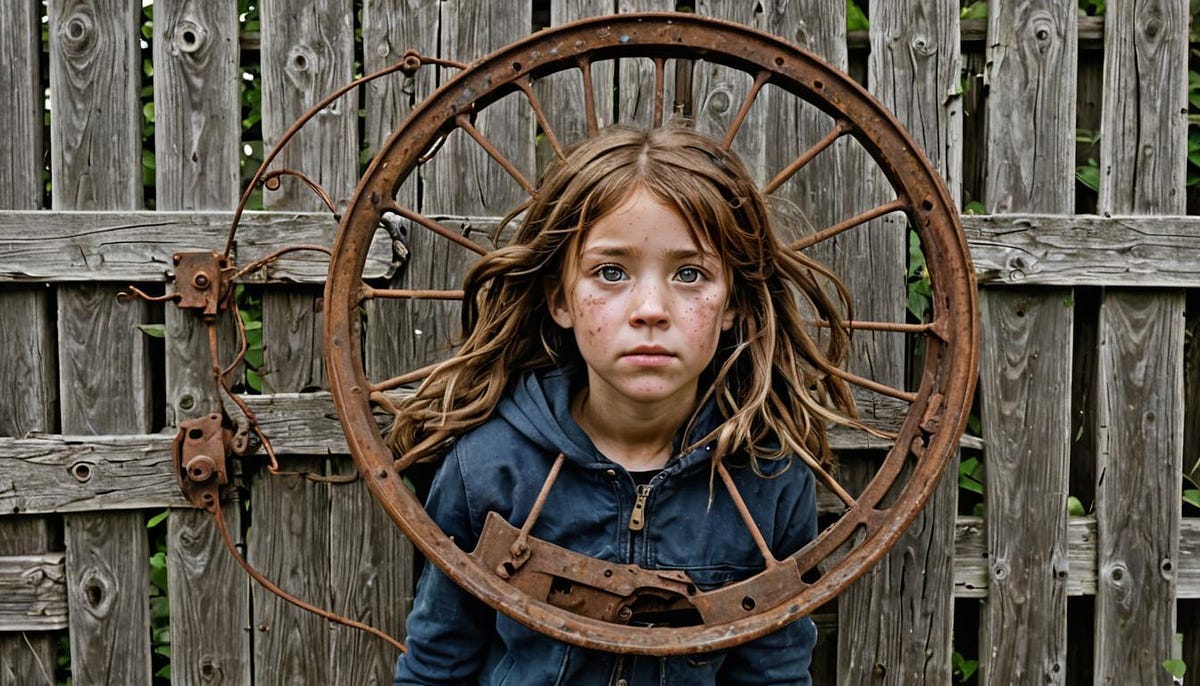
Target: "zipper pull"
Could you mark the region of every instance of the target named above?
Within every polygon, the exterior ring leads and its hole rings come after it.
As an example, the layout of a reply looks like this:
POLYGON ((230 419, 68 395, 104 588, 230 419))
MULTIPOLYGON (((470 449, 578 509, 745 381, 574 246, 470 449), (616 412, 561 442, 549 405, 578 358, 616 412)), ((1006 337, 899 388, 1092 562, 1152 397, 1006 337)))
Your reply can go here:
POLYGON ((643 529, 645 522, 644 518, 646 501, 653 488, 647 484, 642 484, 637 487, 636 499, 631 514, 628 527, 631 531, 639 531, 643 529))

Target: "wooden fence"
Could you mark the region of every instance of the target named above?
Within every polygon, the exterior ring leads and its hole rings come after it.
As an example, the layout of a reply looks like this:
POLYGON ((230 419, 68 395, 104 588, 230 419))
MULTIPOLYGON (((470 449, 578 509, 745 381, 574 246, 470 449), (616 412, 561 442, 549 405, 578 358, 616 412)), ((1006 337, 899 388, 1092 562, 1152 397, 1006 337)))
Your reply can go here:
MULTIPOLYGON (((869 30, 847 33, 845 1, 698 0, 689 10, 746 23, 793 40, 861 78, 912 132, 959 199, 983 213, 964 217, 981 288, 980 420, 985 483, 981 515, 950 474, 927 509, 885 560, 817 618, 823 634, 813 670, 817 684, 947 684, 977 659, 971 684, 1170 684, 1165 660, 1183 659, 1200 681, 1200 517, 1182 517, 1181 475, 1200 458, 1200 222, 1187 216, 1189 6, 1182 0, 1109 0, 1105 17, 1081 17, 1075 3, 993 0, 987 20, 961 19, 957 0, 873 2, 869 30), (1081 190, 1075 169, 1091 156, 1097 193, 1081 190), (1077 141, 1077 129, 1099 132, 1098 144, 1077 141), (1068 515, 1068 495, 1078 497, 1085 514, 1068 515)), ((613 11, 675 10, 674 0, 487 2, 471 0, 268 1, 252 12, 232 1, 157 0, 150 25, 136 0, 50 0, 47 20, 35 0, 0 0, 0 93, 10 93, 0 126, 0 436, 0 542, 0 684, 46 684, 70 677, 75 685, 152 683, 167 660, 175 684, 387 684, 396 654, 377 640, 297 611, 250 583, 224 550, 210 515, 187 508, 174 483, 169 454, 175 424, 213 408, 203 325, 170 305, 118 304, 115 294, 128 283, 163 292, 173 252, 219 249, 241 188, 244 120, 258 117, 268 147, 317 98, 354 77, 398 60, 406 48, 467 62, 540 26, 613 11), (260 105, 244 106, 242 73, 258 68, 260 105), (165 345, 138 329, 164 323, 165 345), (165 532, 146 520, 169 508, 165 532), (152 101, 153 143, 145 136, 152 101)), ((295 595, 400 635, 411 597, 412 551, 359 484, 247 472, 249 508, 227 506, 226 519, 250 561, 295 595)), ((338 476, 352 471, 327 393, 319 351, 321 260, 287 260, 260 282, 264 394, 248 396, 289 471, 338 476)), ((424 68, 413 78, 394 78, 322 113, 279 162, 309 172, 343 204, 357 181, 360 151, 374 149, 411 105, 445 76, 424 68)), ((428 213, 472 217, 502 216, 520 196, 468 146, 449 145, 407 192, 428 213)), ((902 319, 907 248, 902 231, 851 232, 823 255, 854 288, 857 313, 902 319)), ((235 252, 242 265, 282 245, 331 241, 335 225, 306 192, 287 184, 242 226, 235 252)), ((443 310, 371 305, 365 348, 369 371, 379 376, 430 356, 445 336, 443 310)), ((827 224, 877 197, 876 182, 853 149, 838 148, 789 190, 815 225, 827 224)), ((747 161, 760 172, 789 160, 825 126, 805 112, 781 106, 751 121, 747 161)), ((699 62, 691 75, 698 126, 720 124, 749 83, 699 62)), ((903 385, 909 353, 900 341, 860 336, 855 364, 892 385, 903 385)), ((414 234, 411 262, 397 280, 451 288, 459 265, 414 234)), ((515 162, 531 169, 537 159, 531 115, 515 108, 491 112, 484 131, 511 132, 515 162)), ((546 100, 564 122, 575 101, 570 84, 547 85, 546 100)), ((622 88, 612 110, 635 120, 637 105, 622 88)), ((369 268, 382 275, 392 258, 384 245, 369 268)), ((858 457, 847 451, 845 475, 853 481, 858 457)), ((626 65, 602 78, 626 79, 626 65)))

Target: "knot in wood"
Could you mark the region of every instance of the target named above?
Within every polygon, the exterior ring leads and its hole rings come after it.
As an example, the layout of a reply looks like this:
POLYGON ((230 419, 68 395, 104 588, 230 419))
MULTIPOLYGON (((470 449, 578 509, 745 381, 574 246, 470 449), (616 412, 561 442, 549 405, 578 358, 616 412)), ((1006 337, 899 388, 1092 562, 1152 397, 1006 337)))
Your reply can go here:
POLYGON ((284 65, 284 70, 294 87, 303 92, 307 93, 312 91, 315 79, 315 74, 319 66, 317 53, 310 47, 305 45, 296 45, 290 49, 284 65))
POLYGON ((189 19, 185 19, 178 22, 173 29, 171 44, 177 52, 186 54, 195 53, 208 44, 208 32, 204 27, 189 19))
POLYGON ((712 112, 718 114, 723 114, 728 112, 731 107, 731 99, 728 93, 725 89, 721 88, 711 93, 708 99, 708 105, 707 109, 712 112))
POLYGON ((93 47, 95 32, 95 19, 89 12, 81 11, 70 16, 62 25, 58 33, 65 54, 69 56, 77 56, 87 53, 93 47))
POLYGON ((910 47, 913 53, 924 56, 931 56, 937 53, 937 45, 924 34, 916 34, 910 41, 910 47))

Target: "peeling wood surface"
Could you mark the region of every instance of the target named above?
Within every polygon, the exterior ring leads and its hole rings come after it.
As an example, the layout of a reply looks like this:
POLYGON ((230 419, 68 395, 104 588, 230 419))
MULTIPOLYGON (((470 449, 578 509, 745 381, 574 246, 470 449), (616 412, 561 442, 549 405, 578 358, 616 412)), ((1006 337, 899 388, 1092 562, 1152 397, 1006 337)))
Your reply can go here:
POLYGON ((33 555, 12 555, 0 556, 0 631, 45 631, 67 628, 68 621, 65 562, 63 553, 45 553, 33 555))
POLYGON ((1200 287, 1200 216, 1154 216, 1040 215, 1014 214, 1010 215, 967 215, 962 218, 977 276, 981 285, 1019 285, 1200 287))
MULTIPOLYGON (((173 269, 172 257, 175 252, 223 250, 232 216, 230 212, 195 211, 69 212, 32 211, 28 212, 0 212, 0 281, 63 282, 129 282, 166 280, 173 269)), ((235 261, 245 266, 283 247, 301 244, 332 245, 337 223, 328 213, 276 212, 249 212, 242 216, 236 239, 235 261)), ((324 283, 329 259, 322 253, 303 252, 286 255, 258 274, 246 276, 246 281, 267 281, 324 283)), ((392 240, 383 232, 378 232, 363 271, 366 278, 382 278, 392 271, 392 240)))

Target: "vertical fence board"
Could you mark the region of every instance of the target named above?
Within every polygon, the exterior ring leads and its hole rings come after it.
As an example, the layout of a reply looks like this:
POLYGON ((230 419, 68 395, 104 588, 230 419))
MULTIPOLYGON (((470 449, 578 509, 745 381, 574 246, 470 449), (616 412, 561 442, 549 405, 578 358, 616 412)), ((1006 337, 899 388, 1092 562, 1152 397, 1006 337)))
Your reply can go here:
MULTIPOLYGON (((127 0, 63 1, 50 7, 51 137, 53 202, 56 209, 132 209, 142 206, 139 24, 141 4, 127 0)), ((72 515, 65 517, 72 676, 74 684, 134 684, 150 682, 150 665, 147 542, 143 515, 136 513, 72 515)), ((146 432, 150 429, 145 344, 135 325, 145 320, 145 306, 116 304, 114 287, 62 287, 58 294, 58 332, 63 432, 85 434, 146 432)))
MULTIPOLYGON (((309 603, 326 608, 330 608, 329 509, 329 487, 298 475, 271 475, 264 473, 254 480, 251 498, 253 523, 247 535, 249 562, 283 590, 309 603)), ((323 685, 335 683, 331 676, 329 623, 322 618, 292 606, 256 584, 252 587, 253 683, 264 686, 272 684, 304 684, 323 685)), ((285 468, 320 474, 324 468, 323 459, 290 459, 285 468)))
MULTIPOLYGON (((1176 566, 1178 562, 1180 504, 1176 495, 1181 487, 1183 386, 1182 357, 1184 295, 1176 292, 1108 289, 1101 302, 1098 356, 1096 506, 1098 534, 1095 670, 1096 683, 1171 683, 1170 675, 1159 664, 1172 655, 1175 621, 1176 566)), ((1183 0, 1119 1, 1107 5, 1105 33, 1104 94, 1101 119, 1099 210, 1103 214, 1182 213, 1185 208, 1186 115, 1188 6, 1183 0)))
MULTIPOLYGON (((599 126, 603 128, 613 122, 613 98, 614 60, 605 60, 593 64, 591 70, 592 94, 585 96, 581 71, 576 69, 567 70, 538 83, 538 93, 548 121, 560 144, 566 147, 587 137, 587 107, 593 107, 599 126)), ((551 0, 550 5, 551 24, 556 26, 587 17, 614 13, 614 0, 551 0)))
MULTIPOLYGON (((983 615, 981 661, 984 684, 1063 683, 1066 676, 1067 534, 1066 498, 1069 478, 1070 400, 1073 322, 1070 290, 1046 289, 1036 291, 986 290, 981 294, 983 328, 980 385, 986 452, 986 492, 989 569, 989 593, 983 615)), ((989 212, 1072 212, 1074 207, 1073 187, 1077 45, 1076 7, 1064 4, 1016 1, 993 4, 989 17, 986 83, 990 84, 986 113, 987 164, 984 181, 984 202, 989 212)))
MULTIPOLYGON (((403 57, 404 50, 413 49, 426 56, 437 56, 440 17, 438 0, 365 0, 363 12, 363 50, 366 73, 372 73, 403 57)), ((393 75, 373 82, 364 89, 363 99, 366 121, 366 144, 371 151, 377 151, 415 104, 432 92, 436 85, 436 67, 426 65, 413 76, 393 75)), ((408 370, 401 345, 405 314, 413 305, 402 301, 383 299, 373 299, 364 303, 367 316, 364 362, 369 378, 379 380, 398 375, 408 370)), ((410 208, 419 208, 419 168, 402 185, 397 194, 398 202, 410 208)), ((391 285, 399 289, 402 273, 396 275, 391 285)))
MULTIPOLYGON (((529 197, 479 146, 460 130, 450 134, 442 148, 425 167, 421 210, 427 215, 441 214, 503 216, 529 197)), ((441 3, 440 57, 469 63, 529 33, 532 21, 530 4, 517 6, 456 0, 441 3)), ((415 368, 447 357, 459 336, 459 303, 445 301, 414 301, 405 308, 405 316, 397 333, 400 356, 408 368, 415 368)), ((400 282, 402 287, 460 289, 464 273, 477 256, 418 226, 410 231, 410 258, 400 282)), ((523 95, 514 95, 490 106, 476 118, 476 126, 530 181, 535 177, 534 116, 523 95)), ((454 73, 441 71, 443 82, 454 73)))
MULTIPOLYGON (((847 670, 838 674, 843 683, 938 684, 950 683, 953 583, 954 518, 957 508, 956 460, 952 462, 926 507, 889 553, 842 598, 841 659, 847 670)), ((961 190, 961 99, 949 95, 960 77, 958 4, 908 1, 872 7, 868 86, 908 129, 957 199, 961 190)), ((892 215, 855 230, 838 248, 850 251, 850 261, 840 273, 889 279, 882 283, 849 283, 855 294, 855 316, 904 322, 906 297, 904 279, 907 251, 907 223, 903 216, 892 215)), ((903 336, 856 331, 854 366, 875 378, 897 386, 903 383, 906 352, 903 336)), ((868 181, 865 194, 873 205, 889 201, 894 195, 878 169, 872 166, 863 175, 868 181)), ((847 161, 867 161, 862 151, 853 149, 847 161)))
MULTIPOLYGON (((395 637, 402 638, 413 589, 412 546, 379 505, 373 500, 362 480, 350 484, 331 486, 330 509, 331 553, 330 593, 333 611, 375 627, 395 637)), ((391 684, 398 654, 392 647, 376 637, 356 629, 339 626, 331 626, 331 684, 391 684)), ((340 471, 352 474, 354 465, 346 459, 340 471)))
MULTIPOLYGON (((651 126, 653 117, 654 71, 653 63, 647 59, 619 59, 617 70, 618 85, 617 120, 626 124, 645 128, 651 126)), ((675 9, 675 0, 617 0, 617 11, 621 13, 653 11, 671 11, 675 9)), ((673 86, 673 72, 668 64, 664 80, 664 116, 670 116, 670 93, 673 86)))
MULTIPOLYGON (((238 200, 240 109, 236 6, 181 0, 160 0, 155 6, 154 41, 156 132, 156 207, 160 210, 230 210, 238 200)), ((174 683, 250 684, 249 581, 225 548, 218 528, 209 512, 179 509, 169 514, 167 538, 168 593, 171 612, 171 671, 174 683)), ((220 409, 220 401, 212 375, 207 327, 200 315, 167 305, 165 312, 167 333, 166 348, 167 420, 172 425, 220 409)), ((224 508, 225 522, 236 542, 240 539, 242 507, 234 501, 224 508)), ((231 321, 225 320, 220 333, 221 343, 230 344, 231 321)), ((227 354, 231 345, 221 346, 227 354)))
MULTIPOLYGON (((695 60, 692 70, 692 106, 696 129, 718 140, 723 139, 751 88, 754 75, 701 60, 695 60)), ((795 119, 788 106, 792 104, 792 98, 770 100, 768 93, 761 90, 755 100, 762 99, 760 106, 751 109, 732 146, 759 185, 769 179, 765 159, 766 126, 771 114, 781 119, 780 128, 794 127, 795 119)), ((695 5, 697 14, 723 19, 773 33, 787 32, 789 22, 795 22, 794 13, 772 11, 770 25, 764 20, 762 11, 756 11, 756 4, 731 0, 702 0, 695 5)))
MULTIPOLYGON (((348 0, 330 0, 300 7, 272 0, 261 5, 264 143, 271 147, 302 113, 331 91, 351 79, 354 68, 354 9, 348 0)), ((286 591, 317 606, 330 607, 329 487, 297 476, 275 476, 262 471, 251 485, 252 523, 248 536, 249 560, 286 591)), ((331 684, 331 640, 327 621, 292 606, 256 585, 252 589, 255 683, 331 684)), ((296 392, 324 385, 319 302, 313 289, 270 289, 263 296, 264 392, 296 392)), ((358 97, 353 93, 321 111, 289 145, 273 166, 300 170, 326 189, 338 209, 344 205, 356 183, 358 147, 357 125, 358 97)), ((264 203, 275 209, 323 209, 317 197, 295 179, 285 179, 280 190, 264 192, 264 203)), ((289 459, 283 469, 323 474, 326 468, 324 459, 289 459)), ((329 236, 336 230, 331 217, 329 236)))
POLYGON ((1179 562, 1179 530, 1182 428, 1182 294, 1139 291, 1108 292, 1100 314, 1099 375, 1102 391, 1098 403, 1099 444, 1097 496, 1098 546, 1096 640, 1096 678, 1098 683, 1170 684, 1171 677, 1159 664, 1172 656, 1175 621, 1176 568, 1179 562))
POLYGON ((1070 290, 1059 290, 1057 298, 1044 291, 997 289, 987 292, 981 302, 981 318, 985 323, 981 345, 981 405, 986 454, 986 488, 989 589, 984 611, 981 659, 984 684, 1066 682, 1067 538, 1066 492, 1070 437, 1070 395, 1073 312, 1069 304, 1070 290))
MULTIPOLYGON (((0 209, 29 210, 42 206, 43 105, 39 61, 41 29, 37 5, 23 0, 0 0, 0 14, 10 22, 9 29, 0 33, 0 92, 11 94, 9 106, 0 109, 0 129, 9 133, 0 140, 0 177, 7 181, 0 185, 0 209)), ((0 395, 0 436, 20 436, 31 431, 53 431, 55 427, 56 391, 52 328, 47 310, 46 288, 18 287, 0 289, 0 330, 7 332, 0 342, 0 387, 21 388, 23 392, 0 395)), ((53 682, 56 643, 52 634, 22 633, 0 633, 0 686, 16 686, 46 673, 53 682)), ((0 522, 0 555, 24 555, 49 551, 51 545, 50 524, 44 519, 8 518, 0 522)))

